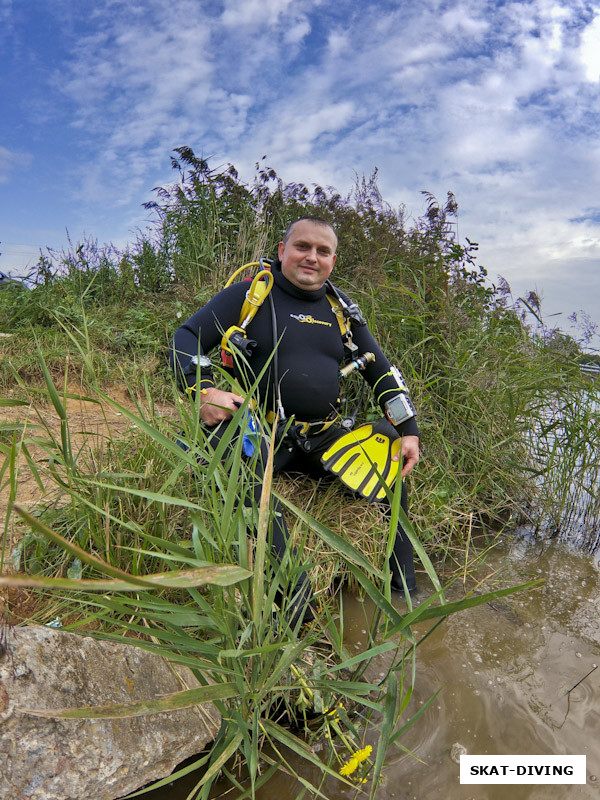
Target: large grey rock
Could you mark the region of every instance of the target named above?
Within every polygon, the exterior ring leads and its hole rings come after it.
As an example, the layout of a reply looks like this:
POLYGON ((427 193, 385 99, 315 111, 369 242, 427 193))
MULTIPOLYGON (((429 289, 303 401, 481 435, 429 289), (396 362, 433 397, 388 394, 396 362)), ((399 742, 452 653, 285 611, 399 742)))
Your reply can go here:
POLYGON ((221 718, 211 703, 183 710, 127 719, 87 720, 62 720, 31 715, 18 709, 60 709, 144 700, 199 685, 191 672, 177 667, 180 680, 165 660, 136 647, 100 641, 40 626, 5 629, 6 646, 0 650, 0 800, 113 800, 155 779, 168 775, 179 762, 197 753, 216 736, 221 718))

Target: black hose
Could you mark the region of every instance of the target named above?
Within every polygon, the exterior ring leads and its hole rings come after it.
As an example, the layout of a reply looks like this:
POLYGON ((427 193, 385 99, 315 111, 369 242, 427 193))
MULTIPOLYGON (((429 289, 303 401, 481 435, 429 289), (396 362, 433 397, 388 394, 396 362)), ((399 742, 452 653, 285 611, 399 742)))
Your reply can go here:
POLYGON ((273 351, 273 367, 274 387, 276 395, 275 400, 277 418, 280 419, 283 408, 281 401, 279 383, 278 349, 278 338, 277 319, 272 295, 270 292, 268 296, 270 305, 272 321, 273 351))

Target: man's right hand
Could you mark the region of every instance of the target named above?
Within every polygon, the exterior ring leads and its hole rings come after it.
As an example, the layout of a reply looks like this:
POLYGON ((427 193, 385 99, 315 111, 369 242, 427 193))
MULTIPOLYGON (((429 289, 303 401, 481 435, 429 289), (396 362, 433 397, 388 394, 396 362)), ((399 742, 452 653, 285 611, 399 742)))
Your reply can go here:
POLYGON ((231 419, 232 416, 244 400, 244 398, 234 393, 220 390, 214 387, 210 387, 201 394, 201 402, 199 414, 202 421, 209 426, 214 426, 225 420, 231 419))

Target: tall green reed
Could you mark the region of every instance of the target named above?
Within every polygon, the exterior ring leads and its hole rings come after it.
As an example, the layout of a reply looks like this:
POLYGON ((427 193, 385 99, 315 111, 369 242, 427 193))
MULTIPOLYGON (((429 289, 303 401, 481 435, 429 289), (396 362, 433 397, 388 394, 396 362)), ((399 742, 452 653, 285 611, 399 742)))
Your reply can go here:
MULTIPOLYGON (((49 552, 56 575, 2 575, 0 585, 27 587, 62 597, 65 629, 137 645, 192 669, 201 687, 143 703, 77 709, 61 715, 72 718, 102 718, 158 713, 212 700, 224 719, 212 749, 179 774, 199 769, 198 781, 189 798, 208 798, 219 774, 230 778, 242 797, 253 797, 278 769, 286 769, 309 791, 318 796, 325 779, 359 790, 366 779, 371 798, 375 796, 387 749, 400 743, 402 731, 419 715, 404 719, 415 678, 415 622, 437 619, 513 590, 509 589, 448 605, 424 549, 420 557, 437 590, 419 606, 401 613, 391 601, 388 574, 340 535, 286 498, 285 505, 340 561, 377 608, 364 653, 347 652, 335 597, 320 595, 317 620, 305 628, 289 625, 297 576, 304 569, 312 570, 299 551, 289 551, 281 564, 268 545, 272 514, 269 462, 259 504, 254 500, 252 464, 242 458, 239 430, 250 406, 248 396, 215 450, 199 422, 197 402, 176 397, 174 418, 158 415, 150 403, 120 404, 96 385, 92 369, 86 396, 122 414, 135 428, 102 452, 88 453, 73 446, 67 410, 67 389, 58 390, 43 363, 47 396, 61 420, 59 435, 42 439, 48 460, 36 468, 53 482, 61 498, 54 502, 53 525, 46 524, 42 510, 13 509, 28 528, 67 556, 62 562, 49 552), (383 654, 390 656, 385 677, 375 683, 365 679, 366 665, 383 654), (289 751, 312 766, 321 777, 312 782, 290 761, 289 751), (374 750, 349 775, 343 766, 370 743, 374 750), (63 577, 68 564, 77 560, 81 569, 63 577), (327 749, 317 753, 314 744, 326 741, 327 749)), ((16 481, 16 451, 29 445, 25 429, 20 440, 5 445, 4 480, 16 481)), ((391 499, 393 512, 386 547, 391 547, 399 510, 399 483, 391 499)), ((259 422, 273 447, 270 430, 258 409, 259 422)), ((419 548, 415 529, 403 518, 405 527, 419 548)), ((91 366, 83 347, 82 360, 91 366)))
POLYGON ((575 375, 569 391, 556 391, 550 395, 532 429, 532 439, 535 443, 536 460, 538 465, 538 495, 532 509, 532 518, 538 533, 555 536, 574 545, 594 552, 598 546, 597 522, 600 514, 600 388, 597 383, 575 375))

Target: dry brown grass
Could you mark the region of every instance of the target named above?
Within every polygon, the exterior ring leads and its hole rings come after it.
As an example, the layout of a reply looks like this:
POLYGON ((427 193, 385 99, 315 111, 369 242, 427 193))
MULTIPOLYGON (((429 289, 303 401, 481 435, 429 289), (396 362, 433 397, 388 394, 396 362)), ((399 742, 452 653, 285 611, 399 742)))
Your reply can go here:
MULTIPOLYGON (((345 538, 375 566, 380 569, 384 564, 387 539, 387 523, 381 511, 377 506, 356 498, 339 483, 325 480, 317 481, 309 477, 296 473, 275 476, 274 485, 275 490, 324 525, 345 538)), ((337 585, 353 582, 351 574, 344 566, 344 560, 339 558, 324 541, 308 528, 301 520, 293 519, 287 513, 287 521, 295 548, 301 549, 305 560, 312 564, 311 577, 316 593, 332 592, 337 585)))

